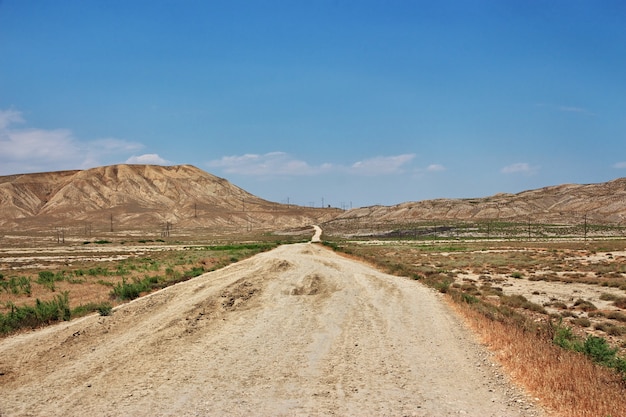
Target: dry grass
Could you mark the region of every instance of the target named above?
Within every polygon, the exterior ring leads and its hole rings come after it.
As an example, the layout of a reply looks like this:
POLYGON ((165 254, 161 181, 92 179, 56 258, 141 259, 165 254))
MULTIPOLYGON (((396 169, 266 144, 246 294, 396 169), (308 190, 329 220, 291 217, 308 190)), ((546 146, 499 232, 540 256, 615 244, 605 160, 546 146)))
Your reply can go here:
MULTIPOLYGON (((565 326, 574 326, 571 331, 583 340, 587 334, 607 338, 611 345, 622 349, 621 356, 626 345, 626 328, 621 325, 626 312, 601 310, 586 298, 582 299, 578 289, 559 299, 546 296, 551 300, 542 305, 536 304, 520 294, 505 294, 502 287, 508 285, 506 280, 532 282, 540 279, 589 285, 597 289, 598 302, 610 302, 612 308, 619 307, 622 296, 603 293, 602 287, 619 287, 625 279, 623 255, 615 256, 607 251, 625 253, 626 241, 591 242, 430 242, 380 242, 376 245, 343 243, 339 246, 393 274, 411 277, 450 295, 456 306, 487 346, 496 352, 499 360, 517 382, 522 385, 547 408, 559 416, 626 416, 626 385, 618 371, 595 364, 584 354, 566 350, 552 343, 550 320, 568 317, 563 322, 565 326)), ((544 294, 542 285, 529 285, 529 298, 534 294, 544 294)))
POLYGON ((514 381, 522 385, 535 397, 540 398, 542 405, 555 415, 573 417, 626 416, 626 401, 623 381, 615 372, 592 363, 583 355, 561 349, 544 338, 520 329, 490 320, 467 305, 454 303, 453 307, 463 316, 469 326, 490 349, 496 352, 496 358, 508 372, 514 381))

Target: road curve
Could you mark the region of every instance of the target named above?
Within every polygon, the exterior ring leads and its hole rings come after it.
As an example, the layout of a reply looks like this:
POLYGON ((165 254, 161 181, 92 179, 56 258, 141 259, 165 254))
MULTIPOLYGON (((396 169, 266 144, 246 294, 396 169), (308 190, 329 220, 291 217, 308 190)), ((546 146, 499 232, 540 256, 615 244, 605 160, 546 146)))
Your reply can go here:
POLYGON ((92 316, 29 333, 13 336, 0 341, 0 416, 27 415, 66 416, 102 415, 113 416, 331 416, 408 416, 536 416, 540 411, 519 407, 523 394, 508 384, 489 362, 488 357, 441 299, 440 295, 412 280, 389 276, 312 243, 286 245, 121 306, 109 317, 92 316))
POLYGON ((321 241, 322 230, 318 225, 314 225, 311 227, 313 227, 315 232, 311 240, 312 243, 316 243, 321 241))

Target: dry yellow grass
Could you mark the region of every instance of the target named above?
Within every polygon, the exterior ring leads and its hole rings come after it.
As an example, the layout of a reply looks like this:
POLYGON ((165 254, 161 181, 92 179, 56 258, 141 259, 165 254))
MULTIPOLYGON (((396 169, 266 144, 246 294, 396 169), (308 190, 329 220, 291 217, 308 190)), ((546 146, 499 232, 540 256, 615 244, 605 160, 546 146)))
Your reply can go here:
POLYGON ((489 349, 494 351, 498 360, 511 376, 513 380, 526 388, 531 395, 540 399, 542 405, 554 416, 573 417, 610 417, 626 416, 625 384, 615 372, 594 364, 581 354, 563 350, 546 339, 515 327, 492 321, 467 305, 450 303, 465 319, 469 326, 489 349))

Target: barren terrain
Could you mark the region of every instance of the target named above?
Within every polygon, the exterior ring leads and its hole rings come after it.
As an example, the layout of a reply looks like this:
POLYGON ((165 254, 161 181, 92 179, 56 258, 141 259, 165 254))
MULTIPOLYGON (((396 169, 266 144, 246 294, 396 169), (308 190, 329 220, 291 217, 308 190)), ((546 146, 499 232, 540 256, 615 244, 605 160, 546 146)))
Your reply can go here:
POLYGON ((436 292, 412 280, 387 275, 314 244, 285 245, 115 308, 112 316, 90 316, 35 331, 12 336, 0 341, 0 416, 25 415, 305 415, 528 416, 542 413, 497 370, 484 348, 477 344, 436 292))

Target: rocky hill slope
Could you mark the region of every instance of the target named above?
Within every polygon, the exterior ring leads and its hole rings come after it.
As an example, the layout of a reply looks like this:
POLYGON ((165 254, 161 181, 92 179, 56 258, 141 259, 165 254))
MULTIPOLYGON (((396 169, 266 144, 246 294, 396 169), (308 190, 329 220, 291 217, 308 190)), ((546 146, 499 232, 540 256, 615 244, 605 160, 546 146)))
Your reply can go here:
POLYGON ((190 165, 168 166, 140 165, 114 165, 84 170, 54 172, 4 176, 0 177, 0 227, 6 230, 22 230, 61 227, 87 227, 104 230, 153 229, 170 225, 178 227, 214 227, 239 229, 243 227, 266 228, 296 227, 322 221, 336 215, 337 211, 288 206, 264 200, 251 194, 223 179, 210 174, 190 165))
POLYGON ((596 224, 626 226, 626 178, 621 178, 605 183, 580 185, 572 184, 559 185, 521 192, 517 194, 497 194, 491 197, 468 199, 439 199, 414 202, 408 202, 393 206, 374 206, 355 209, 344 213, 337 217, 334 223, 389 224, 445 220, 526 222, 530 220, 535 223, 579 224, 585 219, 596 224))
POLYGON ((580 224, 585 217, 591 223, 626 226, 626 177, 604 183, 580 185, 572 184, 559 185, 513 194, 497 194, 491 197, 468 199, 438 199, 404 203, 393 206, 372 206, 343 211, 337 209, 290 206, 267 201, 253 195, 223 179, 189 165, 169 166, 139 165, 114 165, 91 169, 5 176, 0 176, 0 228, 5 231, 53 230, 57 228, 82 228, 96 231, 147 230, 166 230, 170 227, 183 228, 209 228, 222 231, 277 230, 329 222, 324 229, 328 232, 339 229, 360 228, 364 225, 397 224, 446 220, 524 222, 570 224, 580 224))

